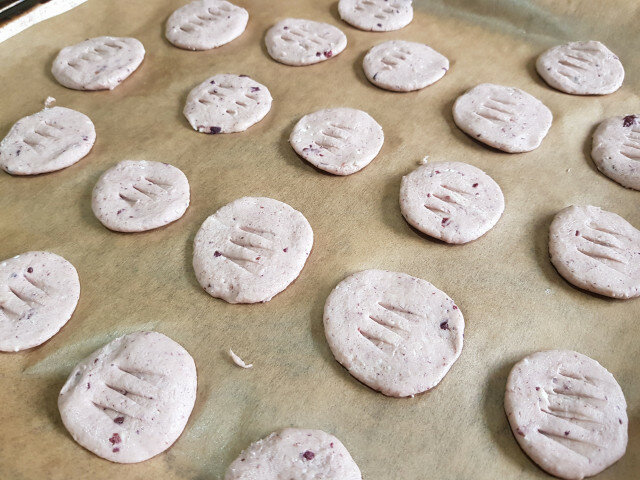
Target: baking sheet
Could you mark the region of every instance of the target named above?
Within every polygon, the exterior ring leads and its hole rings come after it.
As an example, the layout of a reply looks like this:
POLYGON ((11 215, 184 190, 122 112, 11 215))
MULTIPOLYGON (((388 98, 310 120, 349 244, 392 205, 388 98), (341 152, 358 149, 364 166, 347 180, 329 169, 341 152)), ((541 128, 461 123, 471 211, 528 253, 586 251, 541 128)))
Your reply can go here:
POLYGON ((66 14, 46 21, 1 44, 0 134, 4 136, 15 120, 40 109, 47 95, 92 117, 99 135, 93 151, 74 167, 29 179, 0 174, 0 258, 42 248, 62 255, 77 267, 83 288, 78 308, 69 323, 50 342, 27 352, 0 355, 0 479, 219 479, 243 447, 277 429, 292 426, 323 429, 340 437, 368 479, 529 479, 549 478, 522 454, 508 427, 502 406, 505 379, 513 363, 533 351, 555 348, 575 349, 598 360, 616 376, 629 404, 630 436, 626 457, 597 478, 632 479, 640 470, 639 301, 613 301, 575 290, 558 275, 547 258, 547 230, 553 214, 569 204, 593 204, 616 212, 640 228, 640 192, 627 190, 598 173, 588 155, 594 125, 606 117, 640 111, 640 59, 636 50, 640 8, 636 1, 416 1, 414 22, 400 31, 380 34, 361 32, 338 20, 336 1, 236 0, 251 12, 247 31, 230 45, 199 54, 173 48, 163 37, 164 21, 181 0, 89 1, 66 14), (77 445, 60 423, 56 397, 73 365, 114 337, 140 329, 156 329, 182 344, 195 358, 199 375, 198 400, 184 434, 169 451, 139 465, 117 465, 101 459, 77 445), (334 360, 323 336, 322 313, 326 296, 343 277, 365 268, 396 269, 428 280, 455 299, 466 319, 465 345, 461 357, 436 389, 412 399, 389 399, 357 382, 334 360), (316 245, 300 277, 284 292, 265 305, 229 305, 202 292, 191 269, 192 240, 202 221, 225 203, 244 195, 272 196, 302 211, 314 229, 316 245), (495 228, 479 240, 465 246, 448 246, 415 233, 403 220, 398 205, 399 180, 427 154, 432 161, 463 160, 482 168, 500 184, 506 197, 506 211, 495 228), (99 174, 122 159, 161 160, 182 168, 192 184, 192 205, 182 219, 161 230, 138 234, 109 232, 92 216, 90 194, 99 174), (501 154, 472 141, 452 124, 452 101, 469 87, 484 81, 520 87, 542 100, 554 113, 554 124, 540 148, 528 154, 501 154), (385 128, 385 143, 379 156, 364 170, 345 179, 320 173, 297 157, 286 140, 297 119, 319 108, 345 106, 366 110, 385 128), (247 74, 269 87, 275 103, 265 120, 242 134, 207 136, 192 131, 181 112, 188 91, 207 77, 224 72, 247 74), (50 64, 61 47, 103 34, 138 37, 148 53, 140 69, 113 92, 77 92, 60 87, 50 75, 50 64), (622 90, 604 97, 574 97, 549 89, 534 72, 534 59, 543 49, 565 40, 600 39, 620 56, 628 74, 622 90), (369 85, 360 69, 363 56, 371 46, 391 38, 426 42, 451 59, 451 70, 441 81, 419 92, 398 95, 369 85), (269 25, 286 16, 311 18, 340 26, 350 43, 340 56, 314 66, 296 68, 277 64, 267 56, 262 39, 269 25), (230 348, 255 367, 249 371, 235 367, 225 352, 230 348))

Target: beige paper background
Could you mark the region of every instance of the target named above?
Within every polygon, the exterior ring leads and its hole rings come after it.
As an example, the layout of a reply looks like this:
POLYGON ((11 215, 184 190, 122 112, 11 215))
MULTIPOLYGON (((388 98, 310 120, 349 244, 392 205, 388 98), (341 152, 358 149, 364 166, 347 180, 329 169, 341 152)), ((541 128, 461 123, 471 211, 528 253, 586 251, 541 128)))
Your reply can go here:
POLYGON ((526 479, 549 478, 522 454, 511 434, 502 407, 504 383, 513 363, 530 352, 554 348, 575 349, 600 361, 620 382, 629 404, 630 438, 626 457, 597 478, 632 480, 640 471, 639 301, 607 300, 575 289, 558 275, 547 258, 547 230, 553 214, 569 204, 593 204, 616 212, 640 228, 640 192, 627 190, 598 173, 588 155, 593 127, 605 117, 640 111, 639 5, 635 0, 417 1, 415 20, 403 30, 382 34, 361 32, 340 21, 334 0, 236 0, 251 12, 247 31, 230 45, 198 54, 174 48, 163 39, 163 22, 181 0, 90 1, 72 11, 38 25, 0 45, 0 133, 4 136, 15 120, 40 109, 47 95, 92 117, 98 139, 90 156, 66 170, 33 178, 0 177, 0 258, 42 248, 62 255, 77 267, 83 288, 78 308, 69 323, 50 342, 27 352, 0 355, 0 479, 218 479, 244 446, 285 426, 319 428, 339 436, 368 479, 526 479), (194 355, 199 375, 198 400, 184 434, 168 452, 139 465, 113 465, 78 446, 63 427, 57 409, 57 395, 72 367, 89 353, 119 335, 140 329, 155 329, 178 341, 194 355), (348 274, 367 268, 396 269, 428 280, 454 298, 467 320, 463 355, 436 389, 412 399, 389 399, 356 382, 333 358, 324 338, 321 313, 329 291, 348 274), (284 292, 265 305, 229 305, 202 292, 191 269, 192 240, 203 219, 228 202, 243 195, 272 196, 304 212, 315 232, 315 246, 301 277, 284 292), (495 228, 475 243, 451 247, 415 233, 401 217, 397 201, 400 180, 426 154, 432 161, 463 160, 482 168, 500 184, 506 197, 506 212, 495 228), (107 230, 93 217, 89 203, 93 185, 102 172, 122 159, 162 160, 183 169, 192 186, 192 204, 184 218, 163 229, 139 234, 119 234, 107 230), (541 99, 554 113, 554 125, 539 149, 514 156, 493 151, 469 139, 452 124, 451 102, 466 89, 485 81, 520 87, 541 99), (286 140, 298 118, 318 108, 348 106, 367 110, 384 128, 386 140, 380 155, 364 171, 344 179, 320 173, 297 157, 286 140), (265 120, 242 134, 208 136, 191 131, 181 112, 188 91, 209 75, 226 72, 247 74, 269 87, 275 102, 265 120), (50 75, 50 64, 61 47, 101 34, 137 37, 148 51, 140 70, 113 92, 77 92, 60 87, 50 75), (534 72, 534 58, 547 47, 569 39, 600 39, 621 57, 628 75, 622 90, 605 97, 574 97, 549 89, 534 72), (360 69, 363 56, 371 46, 391 38, 426 42, 451 59, 451 70, 441 81, 419 92, 398 95, 369 85, 360 69), (295 68, 274 63, 265 52, 262 38, 269 25, 286 16, 311 18, 340 26, 350 43, 341 55, 315 66, 295 68), (233 365, 225 352, 230 348, 256 367, 246 371, 233 365))

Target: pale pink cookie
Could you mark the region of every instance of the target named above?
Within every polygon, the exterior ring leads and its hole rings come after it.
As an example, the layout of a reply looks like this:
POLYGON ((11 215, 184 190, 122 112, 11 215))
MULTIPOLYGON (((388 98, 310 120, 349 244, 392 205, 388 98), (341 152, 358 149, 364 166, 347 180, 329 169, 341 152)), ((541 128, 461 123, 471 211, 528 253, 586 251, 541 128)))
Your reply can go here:
POLYGON ((536 68, 540 76, 552 87, 566 93, 580 95, 602 95, 612 93, 619 89, 623 82, 625 74, 624 69, 618 57, 599 41, 588 41, 586 42, 573 42, 553 47, 539 56, 536 64, 536 68))
POLYGON ((625 187, 640 190, 640 119, 638 115, 628 115, 626 116, 612 117, 602 122, 598 127, 593 136, 593 142, 591 156, 597 167, 602 173, 625 187))
POLYGON ((412 0, 340 0, 338 6, 339 16, 346 22, 359 29, 367 31, 383 32, 397 30, 403 28, 411 22, 413 18, 413 13, 412 0))
POLYGON ((245 30, 249 16, 245 9, 223 0, 196 0, 181 7, 172 13, 167 21, 165 35, 169 42, 178 47, 189 50, 206 50, 215 48, 228 43, 241 35, 245 30))
POLYGON ((551 261, 560 274, 569 282, 582 289, 610 297, 627 299, 640 296, 640 232, 620 216, 593 206, 570 206, 560 211, 555 217, 550 227, 549 249, 551 261))
POLYGON ((196 367, 193 358, 182 346, 164 335, 156 332, 136 332, 118 338, 94 352, 75 367, 59 394, 58 405, 63 423, 75 441, 88 450, 105 459, 120 463, 135 463, 147 460, 169 448, 178 438, 184 429, 191 413, 196 399, 197 379, 196 367))
POLYGON ((507 382, 504 406, 513 434, 523 450, 535 463, 548 473, 567 480, 578 480, 598 474, 621 458, 626 450, 628 434, 627 405, 622 391, 612 374, 596 361, 578 352, 554 350, 535 353, 524 358, 513 367, 507 382))
POLYGON ((198 132, 210 134, 241 132, 262 120, 270 110, 272 102, 272 98, 268 88, 245 75, 219 74, 209 78, 193 89, 189 94, 183 112, 192 127, 198 132))
POLYGON ((68 88, 79 90, 98 90, 113 89, 132 74, 142 62, 145 54, 144 46, 135 38, 103 36, 89 39, 61 50, 53 63, 52 74, 60 84, 68 88))
POLYGON ((55 254, 41 251, 32 251, 0 262, 0 350, 9 352, 28 349, 40 345, 52 337, 65 325, 72 315, 78 302, 80 293, 80 285, 77 272, 73 265, 63 258, 55 254))
POLYGON ((343 32, 330 24, 301 19, 288 18, 277 23, 269 29, 265 37, 265 45, 270 56, 275 60, 286 65, 297 66, 303 66, 322 62, 341 53, 347 45, 347 39, 343 32))
POLYGON ((419 43, 395 40, 376 45, 368 52, 363 61, 363 69, 368 80, 375 85, 386 90, 402 92, 412 91, 424 88, 434 83, 443 77, 450 67, 448 59, 427 45, 419 43))
POLYGON ((74 164, 87 155, 95 143, 96 135, 94 124, 87 116, 77 111, 62 107, 52 107, 23 118, 17 121, 0 144, 0 167, 12 175, 35 175, 60 170, 74 164))
POLYGON ((334 436, 319 430, 288 428, 272 434, 252 444, 240 454, 238 458, 228 467, 224 480, 283 480, 287 479, 304 480, 362 480, 360 470, 343 444, 334 436))
POLYGON ((313 165, 320 169, 336 175, 348 175, 356 172, 367 166, 378 154, 384 142, 384 136, 382 128, 370 115, 363 111, 349 108, 333 108, 317 111, 303 117, 296 125, 291 133, 289 141, 296 153, 313 165))
POLYGON ((313 243, 313 232, 306 218, 299 212, 286 204, 270 198, 258 197, 244 197, 227 204, 205 220, 195 238, 194 245, 193 265, 198 282, 211 295, 232 303, 251 303, 266 302, 286 288, 298 277, 311 251, 313 243))
POLYGON ((422 166, 402 178, 400 194, 400 209, 407 222, 423 233, 452 244, 463 244, 481 237, 495 225, 504 211, 504 197, 498 184, 487 174, 474 166, 460 162, 439 162, 422 166))
POLYGON ((552 123, 552 113, 544 104, 534 97, 520 89, 491 84, 481 84, 468 91, 457 99, 453 107, 453 117, 456 124, 460 129, 473 138, 490 146, 511 153, 515 153, 531 151, 539 146, 546 135, 552 123))
POLYGON ((179 219, 185 213, 190 201, 190 193, 188 180, 182 171, 171 165, 159 162, 125 160, 103 173, 94 188, 92 196, 92 208, 96 217, 109 229, 122 232, 138 232, 158 228, 179 219))
POLYGON ((448 296, 426 281, 403 273, 375 270, 367 270, 351 275, 337 285, 326 301, 324 312, 324 325, 326 338, 334 356, 353 376, 366 385, 388 396, 407 397, 429 390, 439 383, 460 355, 463 344, 464 321, 460 310, 448 296))

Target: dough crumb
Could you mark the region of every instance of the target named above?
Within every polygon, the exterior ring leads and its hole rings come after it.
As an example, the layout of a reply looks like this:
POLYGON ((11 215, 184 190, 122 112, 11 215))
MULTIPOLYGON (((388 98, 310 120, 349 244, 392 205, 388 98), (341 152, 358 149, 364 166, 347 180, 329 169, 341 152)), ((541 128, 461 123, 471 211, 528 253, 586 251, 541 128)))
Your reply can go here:
POLYGON ((427 155, 425 155, 422 159, 418 161, 418 164, 421 165, 426 165, 428 162, 429 156, 427 155))
POLYGON ((565 171, 568 173, 572 170, 569 168, 565 171))
POLYGON ((48 96, 44 102, 45 108, 50 108, 56 105, 56 100, 54 97, 48 96))
POLYGON ((240 367, 247 369, 253 367, 253 364, 247 364, 237 355, 230 349, 229 348, 229 353, 234 363, 240 367))

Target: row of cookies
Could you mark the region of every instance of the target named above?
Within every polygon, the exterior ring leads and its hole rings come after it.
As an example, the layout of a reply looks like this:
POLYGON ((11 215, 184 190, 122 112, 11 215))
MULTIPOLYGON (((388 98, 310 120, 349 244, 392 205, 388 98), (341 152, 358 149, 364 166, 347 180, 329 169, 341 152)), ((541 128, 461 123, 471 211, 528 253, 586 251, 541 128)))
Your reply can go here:
MULTIPOLYGON (((195 402, 196 374, 194 361, 183 348, 163 335, 153 332, 138 332, 117 339, 92 354, 74 369, 61 391, 58 402, 63 422, 76 441, 96 454, 114 461, 126 463, 143 461, 168 448, 182 432, 195 402)), ((120 231, 139 231, 160 227, 182 216, 189 203, 189 186, 185 175, 174 167, 156 162, 136 162, 124 161, 104 173, 94 188, 93 210, 106 227, 120 231)), ((9 288, 16 297, 14 302, 3 303, 3 315, 22 316, 21 311, 27 308, 31 325, 19 321, 22 330, 6 334, 14 341, 5 347, 16 350, 40 344, 58 330, 72 314, 79 296, 79 280, 73 266, 62 258, 46 252, 29 252, 1 263, 9 279, 16 279, 9 288), (33 285, 27 289, 19 282, 33 285)), ((95 140, 95 130, 90 120, 79 112, 52 106, 49 100, 44 111, 18 122, 4 143, 4 158, 13 157, 13 162, 4 169, 13 174, 34 174, 57 170, 75 163, 89 152, 95 140), (21 136, 16 149, 10 142, 21 136)), ((300 471, 299 461, 307 462, 318 471, 327 469, 340 478, 361 479, 359 470, 339 440, 321 431, 288 429, 274 434, 250 447, 229 469, 228 478, 240 478, 254 469, 271 450, 280 453, 305 447, 300 455, 289 455, 272 461, 270 469, 300 471), (258 448, 260 455, 250 454, 258 448)), ((82 89, 113 88, 138 67, 144 54, 141 44, 133 39, 118 39, 103 37, 63 51, 54 62, 54 75, 65 86, 82 89), (96 56, 103 57, 104 64, 95 69, 93 78, 88 79, 83 70, 96 56), (113 73, 126 55, 124 71, 113 73)), ((298 215, 291 220, 302 224, 311 244, 311 230, 303 216, 281 202, 271 201, 272 206, 298 215)), ((211 4, 222 11, 233 13, 226 2, 194 2, 211 4)), ((297 247, 301 240, 294 237, 289 258, 300 257, 297 247)), ((168 25, 182 12, 176 12, 169 20, 168 25)), ((261 89, 252 84, 251 94, 261 89)), ((206 133, 218 133, 214 127, 206 133)), ((200 231, 207 232, 206 223, 200 231)), ((264 114, 269 110, 270 98, 264 114)))
MULTIPOLYGON (((360 332, 361 335, 367 339, 367 341, 371 343, 374 347, 379 349, 380 350, 384 350, 382 349, 387 348, 388 345, 393 345, 393 339, 392 339, 390 344, 389 341, 385 342, 385 340, 390 340, 387 338, 388 339, 382 338, 382 339, 375 337, 371 338, 372 336, 369 332, 369 338, 368 338, 364 336, 368 334, 366 332, 364 333, 360 332)), ((383 315, 384 314, 392 316, 390 318, 395 318, 393 319, 397 318, 392 315, 397 315, 398 312, 397 312, 393 306, 389 309, 382 307, 385 308, 386 312, 383 311, 383 315)), ((247 247, 250 247, 249 250, 251 250, 251 247, 254 248, 262 248, 262 247, 258 245, 248 244, 248 243, 244 245, 235 245, 242 248, 240 249, 244 248, 244 250, 240 250, 244 253, 246 253, 247 247)), ((117 448, 119 452, 120 447, 118 446, 113 446, 117 443, 121 443, 118 441, 112 442, 111 439, 118 440, 120 436, 116 437, 114 434, 109 440, 113 447, 114 451, 117 448)), ((224 256, 227 261, 229 260, 229 257, 225 256, 221 251, 217 250, 215 250, 213 254, 214 259, 215 258, 219 258, 224 256), (216 255, 217 252, 220 255, 216 255)), ((254 243, 258 243, 262 241, 260 239, 259 241, 256 237, 252 237, 245 232, 244 234, 240 233, 242 234, 240 235, 245 235, 245 237, 249 237, 249 241, 253 241, 254 243)), ((313 451, 309 450, 312 453, 308 454, 307 451, 303 452, 303 458, 307 460, 311 460, 310 459, 306 457, 311 457, 312 460, 314 454, 313 451)), ((440 223, 444 225, 442 226, 447 226, 451 224, 446 222, 450 219, 443 217, 440 221, 440 223)), ((221 131, 215 131, 215 130, 216 125, 214 125, 208 129, 210 131, 207 133, 218 133, 221 131), (211 130, 212 127, 214 130, 211 130)), ((445 331, 449 330, 449 326, 448 321, 445 326, 446 327, 442 327, 440 324, 439 327, 440 329, 445 331)), ((133 190, 137 190, 139 194, 150 196, 148 195, 152 192, 148 191, 144 192, 139 192, 139 190, 134 188, 133 190)), ((121 200, 127 201, 127 198, 130 201, 134 200, 133 201, 137 202, 140 200, 132 199, 133 198, 125 196, 126 198, 121 200)), ((455 193, 449 195, 450 199, 452 196, 454 197, 459 194, 462 195, 460 192, 453 192, 455 193)), ((391 323, 391 325, 387 324, 387 327, 391 326, 392 327, 394 326, 393 323, 394 320, 388 321, 390 320, 386 320, 386 321, 391 323)), ((157 185, 156 182, 150 182, 150 183, 155 185, 162 189, 162 186, 157 185)), ((215 237, 218 234, 214 232, 213 234, 209 233, 211 232, 206 232, 210 235, 212 235, 215 237)), ((242 262, 247 261, 251 263, 250 260, 245 259, 241 259, 242 262)), ((432 172, 432 174, 429 178, 433 178, 433 173, 435 173, 436 172, 432 172)), ((395 322, 399 324, 399 320, 396 319, 395 322)), ((264 232, 258 232, 258 236, 260 236, 259 233, 263 233, 264 235, 264 232)), ((381 320, 381 321, 384 325, 385 320, 381 320)), ((257 232, 247 232, 255 234, 257 232)), ((269 200, 267 199, 257 199, 260 200, 269 200)), ((331 55, 328 55, 327 58, 330 58, 331 55)), ((330 147, 325 149, 330 150, 330 147)), ((242 230, 242 227, 237 229, 242 230)), ((244 238, 240 239, 243 240, 247 240, 244 238)), ((287 249, 288 250, 286 246, 283 250, 287 249)), ((194 267, 195 265, 195 260, 194 262, 194 267)), ((437 169, 437 165, 435 168, 437 169)), ((448 185, 446 186, 450 186, 452 185, 448 185)), ((245 200, 247 199, 243 199, 241 200, 245 200)), ((283 253, 287 253, 286 251, 283 253)), ((391 304, 387 304, 388 306, 391 304)), ((406 314, 407 312, 403 312, 406 314)), ((156 192, 160 193, 159 191, 156 192)), ((372 321, 376 322, 375 320, 372 321)), ((474 188, 473 185, 472 188, 474 188)), ((413 313, 411 312, 409 312, 409 313, 413 313)), ((294 147, 295 149, 295 144, 294 147)), ((466 166, 469 167, 471 166, 466 166)), ((439 174, 434 174, 437 175, 439 174)), ((154 227, 149 227, 152 228, 154 227)), ((233 243, 235 242, 230 242, 233 243)), ((385 272, 388 273, 390 272, 385 272)), ((419 279, 414 279, 417 280, 419 279)), ((114 422, 117 423, 119 422, 114 422)))

